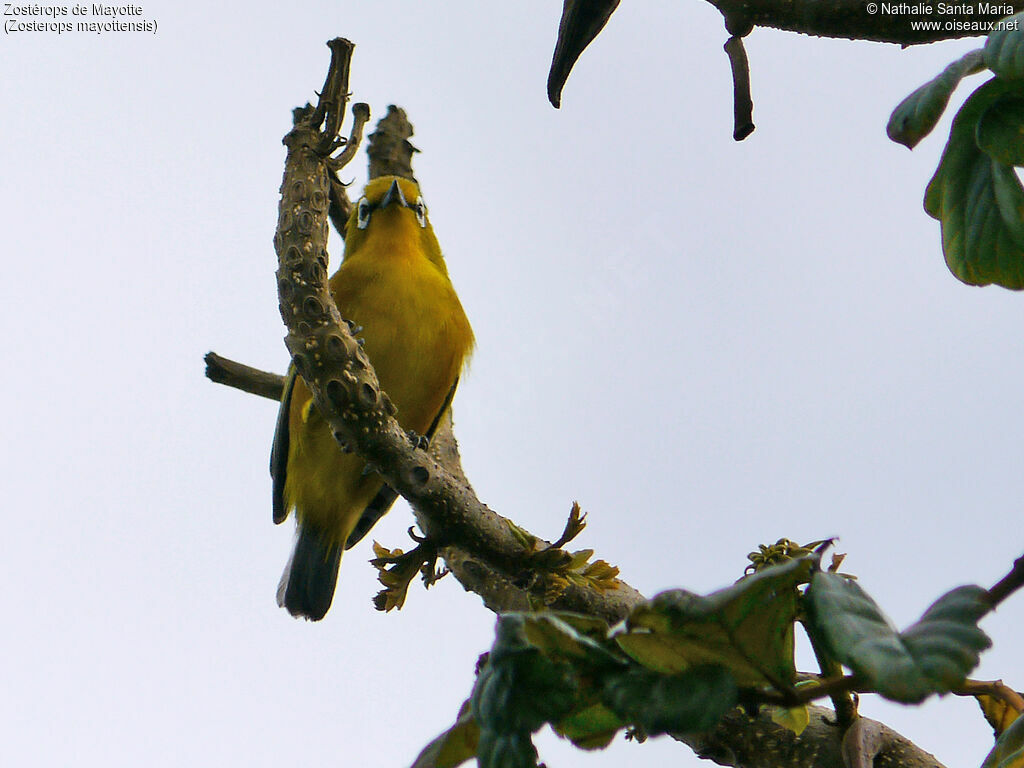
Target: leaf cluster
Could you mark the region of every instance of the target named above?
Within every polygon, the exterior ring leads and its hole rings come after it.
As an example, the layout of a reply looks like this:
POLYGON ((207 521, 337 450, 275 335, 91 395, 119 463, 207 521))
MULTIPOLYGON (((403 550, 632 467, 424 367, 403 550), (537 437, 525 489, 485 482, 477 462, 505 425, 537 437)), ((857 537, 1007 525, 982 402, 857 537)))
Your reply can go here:
POLYGON ((941 222, 942 246, 948 268, 959 280, 972 285, 995 284, 1015 290, 1024 289, 1024 189, 1014 169, 1024 164, 1024 15, 1019 13, 1000 22, 999 28, 990 33, 984 47, 969 53, 949 65, 942 73, 910 94, 892 113, 887 130, 890 139, 912 148, 935 127, 955 89, 964 77, 987 70, 994 75, 967 98, 955 117, 941 161, 926 190, 924 205, 927 213, 941 222))
POLYGON ((821 568, 821 549, 796 548, 800 556, 765 566, 731 586, 703 596, 680 589, 664 592, 636 608, 626 621, 613 628, 600 619, 563 612, 510 613, 499 616, 494 644, 479 668, 475 687, 453 727, 429 744, 413 768, 447 768, 476 757, 481 768, 536 768, 538 757, 531 735, 545 725, 583 749, 604 748, 620 730, 634 737, 708 732, 732 709, 771 706, 773 719, 798 733, 807 723, 806 702, 833 694, 838 686, 876 692, 895 701, 917 703, 933 693, 943 694, 961 685, 990 641, 976 624, 990 609, 986 591, 976 586, 959 587, 939 598, 912 627, 898 633, 873 600, 849 577, 821 568), (799 621, 831 667, 846 666, 851 675, 829 677, 797 673, 794 658, 794 632, 799 621))

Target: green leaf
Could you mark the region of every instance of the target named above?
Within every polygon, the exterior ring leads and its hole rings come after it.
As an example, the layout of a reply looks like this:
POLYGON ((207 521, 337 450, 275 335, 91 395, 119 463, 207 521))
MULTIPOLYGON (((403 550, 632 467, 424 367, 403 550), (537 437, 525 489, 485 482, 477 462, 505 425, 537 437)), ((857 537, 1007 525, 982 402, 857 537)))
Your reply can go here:
POLYGON ((501 733, 485 730, 481 732, 477 755, 479 768, 537 768, 537 751, 528 732, 501 733))
POLYGON ((606 640, 609 628, 607 623, 597 618, 563 612, 545 612, 522 615, 524 637, 531 644, 552 660, 573 662, 584 661, 591 667, 599 667, 625 664, 624 660, 612 654, 601 642, 606 640))
POLYGON ((798 585, 807 582, 818 561, 816 556, 807 556, 766 568, 742 579, 734 585, 704 597, 682 590, 664 592, 633 611, 627 622, 628 632, 614 636, 620 647, 637 662, 653 670, 668 674, 677 673, 700 664, 716 664, 727 668, 739 686, 771 685, 781 689, 791 686, 795 675, 793 656, 793 624, 798 612, 798 585))
POLYGON ((640 668, 608 676, 605 682, 605 702, 610 709, 625 720, 640 725, 648 734, 701 732, 709 730, 719 723, 722 716, 736 705, 738 693, 735 681, 729 671, 719 666, 702 664, 681 674, 665 676, 640 668))
POLYGON ((798 737, 810 723, 808 705, 799 705, 791 708, 787 708, 776 706, 771 707, 771 718, 773 722, 791 731, 798 737))
POLYGON ((988 108, 980 117, 976 132, 976 140, 979 147, 995 161, 1005 166, 1024 166, 1024 97, 1004 96, 988 108))
POLYGON ((1024 23, 1024 12, 1009 17, 1000 23, 1000 28, 991 32, 983 49, 984 61, 985 65, 1000 77, 1008 80, 1024 78, 1024 23))
POLYGON ((993 748, 983 762, 982 768, 1024 768, 1024 717, 1020 717, 1013 722, 998 738, 993 748))
POLYGON ((615 713, 603 704, 598 702, 575 711, 554 726, 556 732, 572 741, 577 747, 587 750, 602 749, 610 743, 617 732, 627 725, 615 713))
POLYGON ((990 645, 989 639, 977 626, 977 622, 989 609, 983 588, 975 586, 960 587, 939 598, 914 625, 901 634, 896 631, 874 601, 854 582, 836 574, 817 572, 806 593, 809 613, 807 625, 835 660, 849 668, 882 696, 905 703, 918 703, 933 693, 944 693, 962 682, 978 662, 978 653, 990 645))
POLYGON ((524 631, 525 617, 521 614, 509 614, 498 617, 496 639, 486 663, 479 673, 471 699, 473 716, 484 731, 489 730, 505 733, 524 731, 530 733, 540 728, 544 723, 560 719, 570 711, 574 705, 577 685, 571 667, 567 664, 550 660, 528 642, 524 631))
POLYGON ((480 730, 470 711, 470 703, 467 699, 461 707, 458 718, 453 726, 429 743, 421 752, 411 768, 453 768, 474 757, 477 753, 480 730))
POLYGON ((944 69, 937 77, 918 88, 903 100, 894 110, 887 125, 887 134, 891 140, 904 145, 912 149, 925 136, 932 131, 946 107, 952 93, 965 76, 979 72, 984 68, 981 48, 970 52, 944 69))
POLYGON ((480 768, 534 768, 537 754, 530 735, 545 723, 559 721, 568 715, 576 704, 578 683, 570 664, 551 660, 529 642, 525 632, 526 616, 522 614, 501 615, 497 621, 496 638, 486 662, 480 670, 471 698, 471 715, 480 728, 477 755, 480 768))
POLYGON ((1024 288, 1024 192, 1012 169, 995 161, 978 147, 976 137, 979 121, 984 113, 1011 89, 1009 85, 994 78, 982 86, 965 102, 954 120, 949 139, 938 168, 927 188, 925 196, 925 210, 941 222, 943 250, 948 267, 957 278, 971 285, 997 284, 1012 289, 1024 288))

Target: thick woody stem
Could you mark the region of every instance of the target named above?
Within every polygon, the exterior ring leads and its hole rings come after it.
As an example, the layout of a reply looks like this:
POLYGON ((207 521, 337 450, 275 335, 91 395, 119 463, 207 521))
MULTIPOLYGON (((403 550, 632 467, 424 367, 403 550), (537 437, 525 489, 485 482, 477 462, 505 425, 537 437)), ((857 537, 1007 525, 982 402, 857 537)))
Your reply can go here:
POLYGON ((1000 4, 979 2, 947 3, 950 13, 939 14, 937 2, 909 0, 905 2, 854 0, 708 0, 727 17, 742 17, 755 26, 767 27, 815 36, 894 43, 904 45, 911 45, 988 34, 987 25, 1024 8, 1024 1, 1000 4))

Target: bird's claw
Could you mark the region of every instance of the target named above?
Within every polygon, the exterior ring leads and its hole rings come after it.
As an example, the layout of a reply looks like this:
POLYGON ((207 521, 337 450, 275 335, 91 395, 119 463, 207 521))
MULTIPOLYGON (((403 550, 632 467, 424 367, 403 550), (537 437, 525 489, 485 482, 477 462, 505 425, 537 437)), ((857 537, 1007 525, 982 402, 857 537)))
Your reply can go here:
POLYGON ((412 430, 408 430, 407 435, 415 448, 426 450, 428 449, 430 443, 429 438, 418 434, 412 430))

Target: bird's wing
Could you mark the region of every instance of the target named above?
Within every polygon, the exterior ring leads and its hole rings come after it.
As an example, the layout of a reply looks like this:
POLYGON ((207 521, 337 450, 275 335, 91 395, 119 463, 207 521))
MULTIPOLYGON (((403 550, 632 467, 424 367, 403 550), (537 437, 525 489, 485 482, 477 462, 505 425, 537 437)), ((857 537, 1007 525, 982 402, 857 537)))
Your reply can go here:
POLYGON ((273 522, 280 523, 287 519, 288 511, 284 499, 284 492, 289 451, 289 430, 292 395, 297 374, 295 367, 290 364, 285 382, 275 430, 270 460, 270 473, 272 478, 273 508, 273 522))
MULTIPOLYGON (((346 541, 345 546, 346 551, 356 545, 388 511, 399 496, 397 492, 385 483, 380 490, 366 507, 352 532, 346 541)), ((443 416, 451 404, 459 381, 457 376, 439 410, 424 437, 431 439, 435 433, 443 416)))

